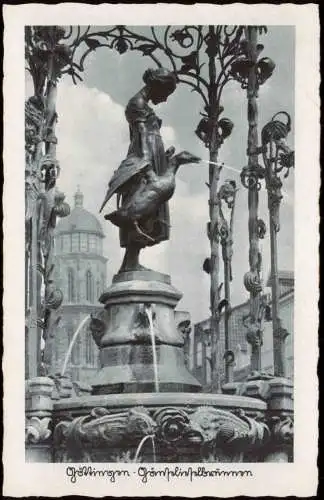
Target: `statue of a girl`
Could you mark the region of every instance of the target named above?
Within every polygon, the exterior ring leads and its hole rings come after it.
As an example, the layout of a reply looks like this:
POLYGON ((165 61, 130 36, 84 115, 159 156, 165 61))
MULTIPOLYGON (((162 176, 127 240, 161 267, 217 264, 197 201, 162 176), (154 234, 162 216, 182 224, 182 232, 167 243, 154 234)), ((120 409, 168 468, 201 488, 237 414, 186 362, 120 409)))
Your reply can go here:
MULTIPOLYGON (((176 88, 177 81, 175 74, 163 68, 145 70, 143 77, 145 86, 129 100, 125 113, 129 125, 130 135, 130 144, 126 158, 115 172, 110 182, 107 194, 101 209, 113 194, 117 192, 117 209, 121 200, 122 205, 137 192, 145 180, 144 170, 149 166, 159 177, 167 171, 168 161, 174 151, 174 147, 165 152, 160 132, 161 121, 155 114, 149 103, 158 104, 166 101, 176 88)), ((168 202, 164 202, 158 206, 155 213, 141 222, 141 228, 137 230, 133 227, 120 224, 120 246, 126 249, 124 259, 120 271, 143 269, 139 264, 139 251, 146 246, 151 246, 169 239, 170 225, 168 202)))

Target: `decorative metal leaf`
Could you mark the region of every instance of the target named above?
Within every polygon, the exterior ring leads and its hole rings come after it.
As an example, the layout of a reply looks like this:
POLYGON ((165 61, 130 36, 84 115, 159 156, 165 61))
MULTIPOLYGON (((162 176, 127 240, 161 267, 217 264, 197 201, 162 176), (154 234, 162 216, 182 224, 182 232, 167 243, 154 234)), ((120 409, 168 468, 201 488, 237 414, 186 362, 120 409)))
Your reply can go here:
POLYGON ((256 48, 259 55, 263 50, 264 48, 264 45, 262 44, 257 44, 256 48))
POLYGON ((235 40, 228 42, 226 49, 226 56, 234 55, 236 54, 238 55, 240 51, 240 47, 236 40, 235 40))
POLYGON ((92 50, 94 50, 100 46, 101 44, 98 40, 91 38, 86 38, 84 41, 88 47, 92 50))
POLYGON ((230 72, 233 76, 235 78, 247 78, 250 69, 253 65, 253 62, 247 59, 239 59, 241 60, 237 60, 231 65, 231 69, 230 72))
POLYGON ((121 37, 120 37, 115 45, 116 50, 121 54, 125 53, 128 49, 128 45, 125 39, 121 37))
POLYGON ((41 319, 37 319, 36 322, 37 326, 42 329, 44 330, 46 327, 46 326, 43 320, 41 319))
POLYGON ((217 54, 219 50, 219 44, 220 40, 218 35, 214 34, 206 36, 205 40, 207 47, 205 51, 208 56, 211 57, 216 57, 217 54))
POLYGON ((181 61, 183 62, 183 66, 180 68, 180 72, 187 72, 191 70, 197 69, 198 65, 197 58, 197 53, 198 52, 194 51, 189 54, 189 55, 181 57, 181 61))
POLYGON ((264 34, 262 33, 267 34, 268 30, 267 26, 260 26, 258 27, 259 33, 260 35, 264 34))
POLYGON ((227 299, 223 299, 219 302, 218 307, 218 312, 221 313, 223 308, 226 308, 224 307, 228 304, 228 300, 227 299))
POLYGON ((171 40, 176 41, 178 42, 181 47, 186 48, 190 47, 191 46, 193 42, 193 37, 187 30, 183 29, 181 30, 177 30, 173 32, 170 36, 171 40))
POLYGON ((234 125, 232 121, 230 119, 226 118, 222 118, 218 123, 219 128, 221 129, 221 133, 222 139, 228 138, 233 129, 234 125))
POLYGON ((153 51, 155 51, 157 47, 151 44, 143 44, 138 46, 137 45, 136 49, 141 51, 144 56, 146 55, 150 55, 153 51))
POLYGON ((208 274, 210 274, 210 266, 211 266, 210 262, 210 258, 206 258, 204 261, 203 266, 203 270, 208 274))

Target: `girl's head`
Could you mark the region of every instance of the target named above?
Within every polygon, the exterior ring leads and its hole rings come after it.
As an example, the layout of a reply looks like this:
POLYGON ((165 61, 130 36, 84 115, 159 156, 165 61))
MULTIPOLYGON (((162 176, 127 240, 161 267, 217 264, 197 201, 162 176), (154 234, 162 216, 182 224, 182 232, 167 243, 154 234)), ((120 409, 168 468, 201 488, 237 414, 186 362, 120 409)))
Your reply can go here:
POLYGON ((177 81, 176 75, 172 72, 164 68, 160 68, 156 69, 150 69, 146 70, 143 76, 143 80, 145 83, 149 91, 149 97, 155 105, 156 104, 166 101, 167 99, 174 91, 176 89, 177 81))

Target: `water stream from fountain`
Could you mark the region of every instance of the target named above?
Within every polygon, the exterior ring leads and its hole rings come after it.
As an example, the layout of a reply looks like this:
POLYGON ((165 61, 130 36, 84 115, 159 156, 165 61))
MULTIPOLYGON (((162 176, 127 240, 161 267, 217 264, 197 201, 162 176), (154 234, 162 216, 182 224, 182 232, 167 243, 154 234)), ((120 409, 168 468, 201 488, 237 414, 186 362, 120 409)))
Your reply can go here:
POLYGON ((151 339, 152 349, 153 358, 154 378, 155 388, 155 392, 159 392, 159 382, 158 375, 157 356, 154 331, 153 322, 153 317, 151 305, 147 305, 145 309, 149 322, 151 339))
POLYGON ((61 376, 63 377, 67 367, 72 351, 73 348, 78 336, 82 329, 85 323, 90 319, 90 315, 87 315, 80 323, 71 340, 65 357, 63 366, 61 372, 61 376))
POLYGON ((149 439, 151 439, 152 444, 153 458, 153 462, 156 462, 156 453, 155 446, 154 435, 148 435, 144 436, 138 446, 135 455, 134 460, 135 464, 138 460, 139 455, 145 442, 149 439))

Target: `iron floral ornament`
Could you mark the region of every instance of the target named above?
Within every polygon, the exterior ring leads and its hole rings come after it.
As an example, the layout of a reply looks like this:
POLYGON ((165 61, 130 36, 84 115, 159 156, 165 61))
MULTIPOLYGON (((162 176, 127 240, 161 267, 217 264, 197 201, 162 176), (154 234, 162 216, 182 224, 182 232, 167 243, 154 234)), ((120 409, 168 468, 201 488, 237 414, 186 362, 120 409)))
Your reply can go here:
POLYGON ((56 107, 57 84, 63 69, 70 62, 70 49, 64 42, 65 29, 58 26, 25 26, 25 49, 26 69, 33 80, 34 94, 25 102, 25 185, 26 201, 25 205, 26 267, 29 271, 30 276, 27 283, 28 291, 26 305, 26 316, 33 318, 33 322, 26 325, 28 358, 27 371, 29 376, 46 373, 50 364, 56 327, 61 318, 55 313, 63 301, 63 293, 53 284, 53 235, 57 218, 69 215, 70 207, 65 201, 65 195, 57 189, 57 180, 61 171, 56 156, 57 139, 55 133, 57 118, 56 107), (41 336, 43 337, 45 348, 41 349, 41 336))
MULTIPOLYGON (((231 81, 236 81, 251 94, 251 87, 248 82, 252 67, 257 86, 253 92, 271 76, 275 65, 268 57, 258 58, 264 47, 261 43, 256 44, 256 59, 249 35, 251 30, 261 35, 268 32, 265 26, 216 25, 202 26, 198 25, 147 27, 141 30, 122 25, 101 28, 73 26, 66 28, 58 26, 39 26, 29 27, 26 33, 26 58, 32 71, 37 96, 42 95, 47 74, 53 74, 53 78, 57 80, 63 75, 70 75, 75 84, 82 79, 82 75, 88 55, 104 47, 118 52, 121 56, 131 50, 151 59, 158 68, 166 67, 176 76, 177 82, 185 84, 202 99, 202 107, 201 118, 196 129, 196 134, 209 151, 209 209, 211 234, 216 236, 210 239, 210 266, 211 346, 213 364, 216 368, 217 346, 219 335, 219 237, 216 233, 220 223, 220 216, 218 206, 218 185, 221 167, 217 164, 218 151, 225 140, 230 137, 234 125, 229 117, 222 116, 224 109, 221 103, 224 88, 231 81)), ((52 130, 55 123, 55 114, 53 108, 46 120, 52 130)), ((213 385, 216 380, 215 368, 212 373, 213 385)), ((47 142, 55 138, 49 134, 47 142)))
POLYGON ((274 374, 277 376, 285 376, 286 367, 285 358, 285 340, 289 333, 283 326, 279 314, 279 303, 280 291, 278 269, 278 259, 277 234, 280 229, 280 206, 283 198, 282 191, 283 182, 280 175, 284 172, 283 178, 287 178, 291 170, 294 166, 294 152, 287 143, 287 137, 291 130, 291 116, 282 110, 274 115, 270 121, 263 127, 261 135, 263 160, 265 168, 265 183, 268 196, 269 221, 271 253, 271 277, 272 299, 272 318, 274 350, 274 374))
MULTIPOLYGON (((215 231, 219 224, 219 216, 217 195, 220 170, 216 163, 219 148, 231 134, 234 123, 227 117, 221 116, 224 110, 221 101, 224 88, 231 81, 237 80, 232 64, 246 56, 246 27, 237 25, 203 26, 196 25, 149 27, 140 30, 120 25, 97 30, 90 27, 71 27, 64 38, 71 50, 70 64, 62 70, 70 75, 74 82, 81 81, 87 55, 103 47, 115 50, 122 55, 131 50, 151 59, 159 68, 164 67, 173 72, 178 82, 187 86, 202 99, 202 107, 201 118, 196 127, 196 134, 209 151, 209 210, 211 233, 216 237, 210 239, 210 275, 211 337, 212 377, 213 386, 217 385, 216 363, 219 334, 219 267, 218 263, 219 241, 215 231)), ((257 27, 261 34, 265 31, 264 27, 257 27)))

